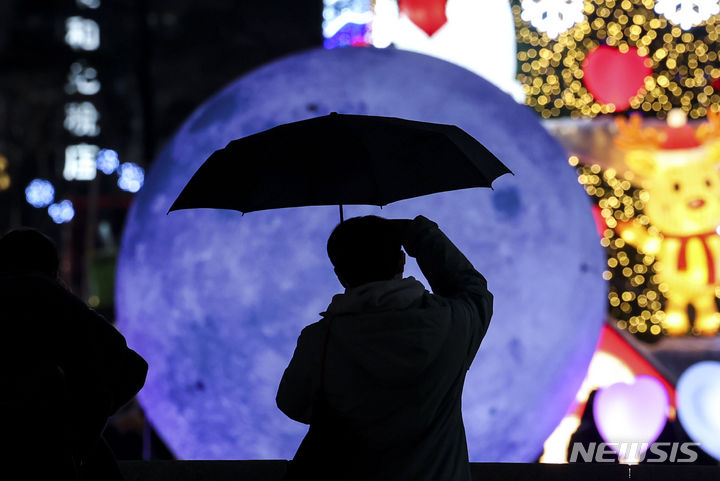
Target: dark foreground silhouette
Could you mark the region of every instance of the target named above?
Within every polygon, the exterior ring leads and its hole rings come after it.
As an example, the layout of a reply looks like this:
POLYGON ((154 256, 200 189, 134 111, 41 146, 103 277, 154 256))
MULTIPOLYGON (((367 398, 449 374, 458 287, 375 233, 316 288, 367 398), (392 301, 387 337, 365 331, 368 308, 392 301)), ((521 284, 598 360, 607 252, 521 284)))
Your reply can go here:
POLYGON ((487 329, 492 313, 492 298, 484 278, 432 221, 420 216, 413 220, 388 220, 370 216, 351 219, 338 225, 328 241, 328 253, 346 293, 335 296, 321 320, 303 329, 292 359, 283 376, 277 395, 277 405, 288 417, 311 426, 289 467, 286 479, 402 480, 467 481, 471 479, 465 434, 461 412, 461 398, 465 377, 487 329), (400 246, 416 260, 435 293, 428 292, 420 282, 411 277, 402 278, 405 258, 400 246))
POLYGON ((147 368, 146 362, 126 345, 125 339, 114 327, 64 287, 58 278, 58 259, 57 250, 51 240, 35 230, 16 230, 0 238, 0 305, 2 321, 2 394, 0 398, 3 421, 0 451, 5 471, 13 467, 24 473, 16 479, 38 479, 41 474, 47 479, 120 479, 119 471, 112 455, 100 436, 109 416, 135 396, 144 384, 147 368))

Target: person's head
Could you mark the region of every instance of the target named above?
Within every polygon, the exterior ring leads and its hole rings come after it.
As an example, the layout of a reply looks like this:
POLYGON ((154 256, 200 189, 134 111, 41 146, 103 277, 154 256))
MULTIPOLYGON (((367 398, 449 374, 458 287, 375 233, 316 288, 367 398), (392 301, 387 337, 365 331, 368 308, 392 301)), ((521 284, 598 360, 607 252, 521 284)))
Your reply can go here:
POLYGON ((337 226, 328 239, 327 248, 328 255, 335 268, 335 272, 344 288, 355 287, 369 282, 393 279, 402 275, 405 261, 405 257, 401 247, 401 243, 391 223, 385 219, 375 216, 365 216, 348 219, 337 226))
POLYGON ((59 258, 56 245, 51 239, 35 229, 27 228, 21 228, 10 231, 0 238, 0 272, 13 273, 26 273, 43 274, 54 278, 58 276, 59 258))

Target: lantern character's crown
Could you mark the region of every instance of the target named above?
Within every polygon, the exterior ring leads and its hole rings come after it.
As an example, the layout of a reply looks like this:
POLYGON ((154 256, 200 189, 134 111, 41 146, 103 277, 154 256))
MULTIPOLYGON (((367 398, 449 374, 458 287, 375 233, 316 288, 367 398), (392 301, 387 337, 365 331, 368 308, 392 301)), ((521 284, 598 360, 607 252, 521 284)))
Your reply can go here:
POLYGON ((616 120, 618 134, 614 140, 615 145, 622 150, 670 150, 689 149, 698 147, 705 143, 715 139, 720 139, 720 112, 708 111, 707 120, 695 129, 687 124, 685 114, 679 109, 675 109, 668 114, 668 124, 665 128, 642 127, 642 117, 638 114, 632 114, 628 120, 619 116, 616 120))

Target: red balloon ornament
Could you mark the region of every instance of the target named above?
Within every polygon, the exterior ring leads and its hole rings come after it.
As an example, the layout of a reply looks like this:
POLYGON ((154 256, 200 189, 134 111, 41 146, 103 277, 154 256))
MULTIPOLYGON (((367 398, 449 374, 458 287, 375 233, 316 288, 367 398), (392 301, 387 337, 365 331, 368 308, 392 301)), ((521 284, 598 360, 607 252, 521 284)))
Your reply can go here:
POLYGON ((447 0, 398 0, 399 11, 407 15, 409 19, 429 36, 431 36, 435 33, 447 22, 446 9, 447 0))
POLYGON ((622 53, 616 48, 605 45, 601 45, 587 54, 582 66, 584 84, 597 102, 604 104, 614 104, 616 111, 623 111, 629 107, 631 98, 637 95, 639 90, 644 87, 645 78, 653 73, 648 57, 638 55, 638 48, 630 47, 626 53, 622 53))

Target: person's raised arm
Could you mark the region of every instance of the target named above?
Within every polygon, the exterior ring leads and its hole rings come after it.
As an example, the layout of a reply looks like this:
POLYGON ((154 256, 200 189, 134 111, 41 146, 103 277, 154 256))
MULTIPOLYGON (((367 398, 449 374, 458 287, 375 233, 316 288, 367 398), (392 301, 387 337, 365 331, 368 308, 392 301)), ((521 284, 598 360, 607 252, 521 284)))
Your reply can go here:
POLYGON ((444 297, 461 300, 468 315, 473 321, 473 336, 472 345, 476 349, 487 330, 492 313, 493 295, 488 291, 486 280, 439 228, 437 224, 422 216, 418 216, 413 220, 393 220, 407 254, 415 258, 435 294, 444 297))

